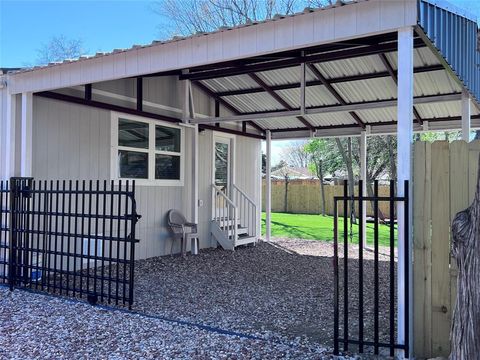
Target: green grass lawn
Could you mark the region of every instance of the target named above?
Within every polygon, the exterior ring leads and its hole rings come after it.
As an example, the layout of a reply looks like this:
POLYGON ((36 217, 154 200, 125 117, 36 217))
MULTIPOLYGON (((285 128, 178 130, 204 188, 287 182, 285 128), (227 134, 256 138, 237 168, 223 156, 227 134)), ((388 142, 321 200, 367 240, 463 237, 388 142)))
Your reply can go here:
MULTIPOLYGON (((316 240, 333 241, 333 230, 334 222, 332 216, 328 216, 301 214, 277 213, 272 213, 272 230, 271 228, 272 237, 297 238, 316 240)), ((389 246, 389 238, 390 230, 389 226, 380 224, 379 227, 379 246, 389 246)), ((374 234, 374 227, 373 223, 367 223, 367 244, 373 244, 374 234)), ((343 218, 339 218, 338 224, 339 232, 339 241, 343 241, 343 218)), ((353 238, 351 242, 358 244, 358 225, 353 224, 353 238)), ((262 235, 265 235, 265 213, 262 213, 262 235)), ((395 239, 397 236, 397 231, 395 225, 395 239)), ((350 226, 347 227, 350 235, 350 226)))

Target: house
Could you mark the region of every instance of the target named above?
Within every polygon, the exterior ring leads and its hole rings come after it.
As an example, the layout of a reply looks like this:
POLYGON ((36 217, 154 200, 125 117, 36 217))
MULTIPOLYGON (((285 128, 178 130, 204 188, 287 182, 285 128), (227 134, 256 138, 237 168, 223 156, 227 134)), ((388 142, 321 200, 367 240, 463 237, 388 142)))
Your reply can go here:
MULTIPOLYGON (((144 217, 139 221, 136 235, 140 240, 136 253, 138 259, 167 254, 170 241, 165 215, 170 208, 178 208, 199 225, 200 247, 205 248, 220 244, 227 249, 256 241, 260 235, 261 175, 261 140, 267 141, 267 170, 270 166, 272 140, 343 136, 360 136, 361 179, 366 179, 366 142, 369 135, 397 133, 398 139, 398 183, 411 179, 411 165, 413 132, 461 129, 464 140, 468 141, 470 128, 480 126, 480 81, 476 18, 467 12, 442 1, 424 0, 336 2, 336 4, 322 9, 309 9, 291 16, 277 16, 272 20, 149 44, 33 68, 10 71, 0 76, 0 157, 1 179, 21 176, 44 180, 74 179, 126 181, 136 180, 137 211, 144 217)), ((399 237, 409 240, 399 243, 397 279, 398 307, 397 341, 389 345, 407 353, 413 339, 411 301, 404 300, 410 286, 408 270, 412 263, 411 213, 398 204, 399 237)), ((266 238, 270 239, 270 181, 266 182, 266 238)), ((403 186, 399 186, 399 196, 405 195, 403 186)))

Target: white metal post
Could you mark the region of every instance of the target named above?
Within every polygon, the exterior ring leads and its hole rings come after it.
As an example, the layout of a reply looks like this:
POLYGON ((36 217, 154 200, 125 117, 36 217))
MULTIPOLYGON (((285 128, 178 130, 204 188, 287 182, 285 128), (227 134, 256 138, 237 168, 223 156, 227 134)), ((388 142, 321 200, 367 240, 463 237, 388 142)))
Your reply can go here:
POLYGON ((7 104, 6 108, 7 114, 5 130, 5 160, 2 178, 7 179, 12 176, 14 176, 15 164, 15 139, 16 131, 15 133, 16 123, 16 95, 7 94, 7 104))
MULTIPOLYGON (((360 140, 360 178, 362 181, 362 188, 363 196, 366 196, 367 182, 366 184, 367 178, 367 136, 366 131, 361 131, 360 140)), ((366 220, 367 216, 366 211, 366 202, 364 200, 361 204, 362 208, 362 213, 361 224, 364 230, 363 232, 363 236, 361 240, 361 245, 363 248, 367 248, 366 237, 366 220)))
POLYGON ((265 202, 266 206, 266 241, 271 241, 271 134, 270 130, 266 130, 266 196, 265 202))
POLYGON ((469 94, 465 89, 462 93, 462 102, 461 100, 462 107, 461 112, 462 116, 461 121, 462 119, 462 140, 468 142, 470 141, 470 137, 471 115, 471 105, 470 96, 469 94))
POLYGON ((33 100, 33 94, 30 92, 26 93, 22 93, 21 112, 21 165, 21 176, 28 177, 32 176, 32 134, 33 128, 32 122, 33 100))
POLYGON ((192 148, 193 146, 192 163, 192 198, 193 196, 192 202, 193 222, 198 224, 198 208, 199 204, 198 193, 198 155, 199 157, 198 148, 199 138, 198 125, 195 125, 195 128, 192 129, 193 131, 192 148))
POLYGON ((191 109, 190 94, 191 84, 190 80, 186 79, 187 80, 183 80, 184 101, 182 106, 183 114, 182 113, 183 118, 183 122, 188 123, 192 118, 191 109))
MULTIPOLYGON (((404 181, 408 180, 411 188, 411 163, 413 136, 413 28, 409 27, 398 30, 398 94, 397 115, 398 119, 397 126, 397 172, 398 176, 397 191, 399 196, 404 196, 404 181)), ((403 202, 398 202, 397 207, 398 231, 398 260, 397 275, 398 279, 397 283, 398 313, 397 317, 398 321, 398 343, 405 343, 405 329, 409 334, 409 347, 411 350, 412 336, 412 280, 412 241, 411 230, 412 224, 411 217, 412 211, 408 211, 409 219, 405 219, 405 208, 403 202), (409 279, 405 279, 405 263, 408 258, 409 279), (408 308, 409 312, 409 325, 406 330, 405 313, 408 308), (408 301, 404 301, 405 297, 406 291, 410 292, 408 301), (404 226, 407 220, 410 227, 405 230, 404 226), (407 239, 408 249, 406 253, 405 243, 404 239, 407 239)), ((409 200, 409 205, 413 202, 409 200)), ((411 195, 411 189, 408 194, 411 195)))

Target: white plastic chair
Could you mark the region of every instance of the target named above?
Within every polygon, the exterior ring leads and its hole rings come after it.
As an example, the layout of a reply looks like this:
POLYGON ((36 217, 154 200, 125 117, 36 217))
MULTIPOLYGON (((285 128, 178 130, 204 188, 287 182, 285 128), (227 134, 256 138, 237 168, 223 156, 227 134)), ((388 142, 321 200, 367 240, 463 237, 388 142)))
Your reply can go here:
POLYGON ((198 241, 197 224, 188 222, 184 215, 178 210, 174 209, 170 209, 168 213, 168 224, 172 232, 173 236, 170 254, 172 257, 173 247, 174 242, 177 238, 181 240, 181 250, 182 256, 186 256, 186 245, 189 238, 192 242, 192 254, 198 254, 198 241))

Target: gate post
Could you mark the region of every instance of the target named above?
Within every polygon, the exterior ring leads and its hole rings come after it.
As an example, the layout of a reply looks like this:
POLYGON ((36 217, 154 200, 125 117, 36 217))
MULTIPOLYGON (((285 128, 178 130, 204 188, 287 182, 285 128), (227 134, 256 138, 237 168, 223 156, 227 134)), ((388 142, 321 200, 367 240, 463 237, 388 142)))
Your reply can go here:
POLYGON ((9 274, 8 278, 10 289, 12 292, 18 279, 21 275, 21 271, 19 264, 23 264, 23 276, 27 281, 28 275, 28 264, 29 260, 28 241, 28 234, 29 220, 29 216, 28 212, 30 204, 28 200, 30 196, 29 192, 31 189, 31 182, 34 178, 10 177, 10 197, 9 202, 10 207, 9 230, 9 274), (19 240, 19 226, 25 226, 19 240), (19 253, 19 241, 20 239, 22 251, 19 253), (26 196, 22 196, 24 191, 28 192, 26 196), (21 216, 25 218, 21 221, 21 216))
POLYGON ((8 275, 10 291, 13 291, 17 275, 17 265, 16 267, 17 259, 17 251, 16 253, 17 245, 17 236, 16 231, 17 225, 16 216, 17 210, 18 188, 18 184, 15 178, 11 177, 10 180, 10 188, 9 205, 10 209, 9 226, 9 275, 8 275))

